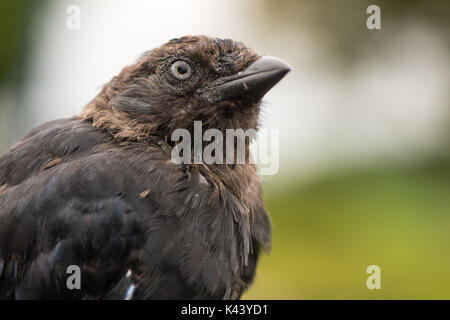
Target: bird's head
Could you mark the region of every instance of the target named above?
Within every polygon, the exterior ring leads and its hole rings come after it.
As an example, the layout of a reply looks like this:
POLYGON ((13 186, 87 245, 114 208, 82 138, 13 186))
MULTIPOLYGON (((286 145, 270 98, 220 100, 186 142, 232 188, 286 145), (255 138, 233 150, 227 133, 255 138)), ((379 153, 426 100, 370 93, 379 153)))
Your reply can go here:
POLYGON ((156 137, 168 138, 175 129, 184 128, 191 131, 195 121, 202 121, 203 129, 214 128, 220 130, 257 128, 261 99, 291 68, 279 59, 260 56, 240 42, 201 36, 189 36, 172 40, 160 47, 147 52, 133 65, 124 68, 121 73, 110 81, 96 98, 87 105, 80 115, 83 119, 90 119, 96 127, 105 129, 112 133, 116 138, 142 141, 156 137))

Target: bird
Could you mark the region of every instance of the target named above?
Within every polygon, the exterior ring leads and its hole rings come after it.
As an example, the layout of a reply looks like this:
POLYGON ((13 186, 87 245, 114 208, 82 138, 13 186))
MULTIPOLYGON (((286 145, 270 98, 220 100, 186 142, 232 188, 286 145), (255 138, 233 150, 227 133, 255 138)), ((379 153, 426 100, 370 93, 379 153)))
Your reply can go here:
POLYGON ((177 143, 170 138, 179 127, 193 134, 195 121, 202 121, 202 130, 259 129, 263 96, 292 69, 281 59, 259 55, 240 41, 204 36, 182 36, 148 51, 104 85, 100 92, 74 117, 47 122, 33 129, 4 153, 0 160, 0 299, 81 299, 141 300, 146 299, 239 299, 252 283, 260 255, 271 250, 271 221, 262 197, 261 182, 256 165, 251 163, 236 164, 174 163, 172 153, 177 143), (69 286, 72 276, 78 276, 79 285, 69 286))

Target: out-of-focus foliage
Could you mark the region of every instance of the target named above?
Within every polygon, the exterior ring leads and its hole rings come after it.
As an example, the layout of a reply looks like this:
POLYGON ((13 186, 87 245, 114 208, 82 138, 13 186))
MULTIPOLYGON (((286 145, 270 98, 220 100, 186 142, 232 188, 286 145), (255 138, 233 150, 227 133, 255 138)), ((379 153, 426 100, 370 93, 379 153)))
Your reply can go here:
POLYGON ((2 0, 0 3, 0 154, 19 137, 24 134, 19 123, 23 122, 15 118, 24 107, 18 100, 24 96, 21 91, 26 84, 29 75, 30 61, 36 47, 35 39, 33 39, 41 30, 44 20, 39 20, 39 15, 47 9, 48 0, 33 1, 21 0, 2 0), (15 137, 16 130, 20 133, 15 137))
POLYGON ((365 49, 369 42, 371 51, 377 51, 380 43, 385 39, 385 35, 406 21, 410 21, 419 25, 425 24, 433 28, 435 32, 442 33, 446 36, 447 42, 450 46, 450 5, 448 0, 435 0, 431 1, 415 0, 393 0, 389 1, 369 0, 347 0, 343 1, 325 0, 264 0, 262 10, 267 16, 267 20, 272 22, 265 25, 269 28, 273 24, 284 25, 291 30, 297 26, 306 27, 314 31, 315 40, 321 44, 325 50, 329 50, 331 59, 341 59, 345 68, 363 56, 360 51, 365 49), (376 32, 369 32, 364 28, 368 15, 363 14, 369 5, 379 5, 381 12, 382 28, 376 32))
POLYGON ((266 189, 265 195, 267 206, 272 216, 274 227, 274 238, 272 254, 263 257, 255 283, 243 298, 250 299, 364 299, 369 298, 396 299, 450 299, 450 166, 449 160, 413 169, 389 168, 356 171, 326 177, 308 186, 285 185, 276 189, 266 189), (366 267, 373 264, 381 266, 381 290, 368 290, 366 286, 366 267))
POLYGON ((18 81, 24 70, 24 59, 27 55, 27 51, 29 44, 30 30, 33 14, 37 7, 45 4, 45 1, 36 1, 18 0, 12 1, 8 0, 0 1, 0 48, 0 84, 12 81, 18 81))

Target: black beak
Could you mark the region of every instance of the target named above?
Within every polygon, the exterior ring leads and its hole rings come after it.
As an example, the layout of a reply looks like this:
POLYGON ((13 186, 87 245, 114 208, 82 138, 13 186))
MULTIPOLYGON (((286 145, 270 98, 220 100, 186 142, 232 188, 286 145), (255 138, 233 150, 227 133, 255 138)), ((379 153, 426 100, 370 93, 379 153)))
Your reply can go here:
POLYGON ((255 102, 260 101, 266 93, 288 73, 292 69, 289 65, 283 61, 274 57, 264 56, 257 60, 241 73, 231 76, 219 79, 220 83, 214 87, 214 102, 238 98, 245 98, 255 102))

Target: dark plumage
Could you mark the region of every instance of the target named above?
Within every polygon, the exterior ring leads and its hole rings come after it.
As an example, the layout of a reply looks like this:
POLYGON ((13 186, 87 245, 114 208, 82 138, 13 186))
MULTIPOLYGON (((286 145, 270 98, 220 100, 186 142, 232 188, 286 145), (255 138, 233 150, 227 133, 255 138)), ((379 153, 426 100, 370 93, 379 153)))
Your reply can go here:
POLYGON ((35 128, 0 158, 0 299, 125 299, 238 299, 253 279, 260 250, 270 247, 270 224, 260 193, 260 185, 255 166, 250 164, 232 165, 173 164, 169 153, 173 146, 170 137, 175 128, 184 128, 193 131, 193 120, 203 120, 203 129, 257 128, 261 97, 288 71, 288 66, 275 60, 263 59, 241 43, 200 36, 175 39, 160 47, 144 54, 136 64, 127 67, 107 84, 96 98, 76 117, 47 123, 35 128), (69 290, 66 285, 68 265, 78 265, 81 269, 81 289, 69 290))

